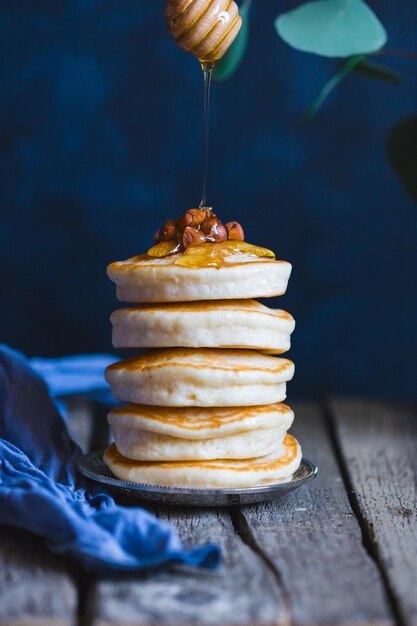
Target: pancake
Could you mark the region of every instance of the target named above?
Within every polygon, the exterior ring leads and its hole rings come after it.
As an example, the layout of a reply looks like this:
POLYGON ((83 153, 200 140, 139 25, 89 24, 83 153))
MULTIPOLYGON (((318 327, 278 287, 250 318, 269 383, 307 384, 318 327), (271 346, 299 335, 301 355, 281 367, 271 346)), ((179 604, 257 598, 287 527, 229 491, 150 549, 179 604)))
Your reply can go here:
POLYGON ((202 440, 226 436, 258 429, 276 428, 286 431, 291 427, 294 417, 293 411, 287 405, 279 403, 269 405, 248 407, 227 408, 223 407, 210 408, 190 407, 179 408, 173 407, 158 407, 142 405, 130 405, 111 411, 108 416, 108 421, 111 427, 128 429, 133 432, 142 431, 148 431, 188 440, 202 440))
POLYGON ((288 482, 299 466, 302 458, 300 445, 297 440, 290 435, 286 435, 283 445, 284 450, 280 449, 273 453, 260 458, 237 461, 231 460, 169 462, 148 462, 132 461, 122 456, 117 450, 115 444, 111 444, 105 452, 103 458, 105 463, 117 478, 126 481, 142 484, 172 487, 195 488, 246 488, 281 482, 288 482))
POLYGON ((240 299, 278 296, 285 293, 292 266, 287 262, 264 257, 259 258, 246 254, 233 255, 227 258, 221 267, 187 267, 174 265, 181 253, 175 255, 159 258, 148 257, 143 255, 110 264, 107 269, 108 276, 117 286, 117 297, 121 302, 156 303, 209 300, 240 299))
POLYGON ((148 431, 132 430, 128 428, 113 427, 112 432, 118 451, 125 457, 132 460, 145 461, 175 461, 254 458, 267 455, 277 450, 281 443, 287 431, 280 428, 256 429, 252 431, 242 432, 205 440, 196 440, 182 439, 148 431))
POLYGON ((139 307, 119 309, 111 315, 113 330, 113 347, 118 348, 211 347, 216 348, 238 348, 255 349, 272 354, 280 354, 290 349, 290 336, 295 326, 294 320, 290 314, 282 310, 271 309, 254 300, 231 300, 218 302, 204 301, 184 303, 156 304, 146 304, 139 307))
POLYGON ((119 400, 148 405, 181 407, 190 406, 212 407, 243 406, 252 406, 280 402, 286 398, 286 382, 292 379, 294 372, 294 364, 289 360, 261 354, 255 351, 243 350, 174 348, 163 350, 152 350, 145 354, 113 364, 106 369, 105 376, 113 395, 119 400))

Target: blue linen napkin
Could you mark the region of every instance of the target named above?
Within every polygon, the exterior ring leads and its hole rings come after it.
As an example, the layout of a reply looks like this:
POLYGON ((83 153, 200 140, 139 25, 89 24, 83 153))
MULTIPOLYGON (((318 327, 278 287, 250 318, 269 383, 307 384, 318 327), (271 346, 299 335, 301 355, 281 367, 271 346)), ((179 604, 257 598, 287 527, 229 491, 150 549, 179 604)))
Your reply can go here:
MULTIPOLYGON (((0 523, 29 530, 46 539, 51 550, 76 558, 85 568, 98 570, 110 568, 139 569, 174 562, 215 568, 219 560, 219 549, 213 545, 185 549, 172 528, 143 509, 118 506, 110 496, 96 487, 87 488, 86 481, 77 473, 76 463, 81 451, 70 438, 64 421, 50 397, 46 384, 23 356, 0 343, 0 523)), ((83 358, 79 357, 77 364, 78 373, 83 372, 83 358)), ((49 369, 49 385, 53 388, 53 369, 49 369)), ((88 381, 83 379, 84 391, 88 388, 88 381)), ((62 380, 55 387, 55 391, 62 388, 62 380)), ((100 384, 93 383, 93 387, 99 388, 100 384)))

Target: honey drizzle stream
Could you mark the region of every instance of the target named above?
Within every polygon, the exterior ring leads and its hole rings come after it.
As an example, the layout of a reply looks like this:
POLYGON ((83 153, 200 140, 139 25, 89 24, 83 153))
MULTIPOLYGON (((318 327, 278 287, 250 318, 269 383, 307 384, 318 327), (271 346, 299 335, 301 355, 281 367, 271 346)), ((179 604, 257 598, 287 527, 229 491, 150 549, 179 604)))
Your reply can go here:
POLYGON ((204 173, 202 197, 198 208, 203 208, 207 206, 207 200, 206 200, 208 180, 209 160, 209 115, 210 93, 213 69, 215 64, 211 62, 201 62, 203 72, 204 86, 204 125, 203 129, 204 163, 204 173))

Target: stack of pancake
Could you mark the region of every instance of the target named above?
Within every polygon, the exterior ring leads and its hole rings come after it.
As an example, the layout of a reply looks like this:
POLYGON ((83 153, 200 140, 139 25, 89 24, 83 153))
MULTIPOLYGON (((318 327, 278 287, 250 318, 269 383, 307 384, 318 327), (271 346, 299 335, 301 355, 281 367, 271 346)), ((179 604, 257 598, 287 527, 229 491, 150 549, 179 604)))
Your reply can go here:
POLYGON ((286 311, 271 309, 253 299, 281 295, 285 292, 291 269, 290 263, 259 254, 260 249, 244 244, 245 248, 222 248, 222 264, 214 266, 203 262, 189 267, 184 261, 187 251, 160 258, 143 255, 111 264, 108 269, 109 278, 116 283, 118 300, 137 304, 133 307, 119 309, 112 314, 113 344, 116 348, 146 348, 147 352, 114 364, 107 369, 106 378, 115 397, 129 404, 110 412, 108 419, 115 439, 104 454, 105 463, 118 478, 138 483, 164 486, 204 488, 242 488, 289 480, 301 462, 301 450, 297 441, 287 432, 294 418, 292 410, 282 402, 286 396, 286 383, 293 377, 294 367, 292 361, 274 356, 288 350, 295 321, 286 311))

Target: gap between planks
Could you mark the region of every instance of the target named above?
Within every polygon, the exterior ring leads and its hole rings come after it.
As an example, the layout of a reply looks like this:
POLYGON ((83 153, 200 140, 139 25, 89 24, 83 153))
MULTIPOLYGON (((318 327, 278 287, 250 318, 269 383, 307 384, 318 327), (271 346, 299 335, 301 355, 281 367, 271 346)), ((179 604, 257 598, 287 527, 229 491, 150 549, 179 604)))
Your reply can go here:
POLYGON ((336 456, 352 510, 356 516, 362 533, 362 543, 365 549, 378 568, 381 574, 381 578, 384 584, 386 592, 393 614, 397 621, 397 626, 405 626, 406 624, 402 615, 391 586, 389 579, 378 554, 378 547, 375 543, 373 536, 372 529, 367 523, 362 513, 356 492, 350 478, 347 466, 342 452, 335 425, 332 418, 331 406, 337 407, 337 402, 331 403, 329 407, 325 407, 330 436, 333 442, 336 456))
POLYGON ((361 524, 365 546, 380 569, 394 613, 400 626, 417 626, 417 601, 415 591, 417 587, 417 489, 416 481, 417 471, 416 451, 417 447, 417 408, 405 405, 347 399, 331 399, 328 404, 329 426, 344 474, 344 478, 352 506, 361 524))
POLYGON ((273 567, 281 583, 289 605, 292 624, 296 626, 382 626, 392 626, 395 622, 385 591, 379 570, 362 545, 362 535, 357 519, 351 509, 328 434, 323 412, 317 406, 302 404, 295 407, 295 434, 299 436, 306 456, 319 465, 319 478, 313 483, 289 495, 283 500, 242 508, 240 515, 240 526, 242 534, 273 567))

